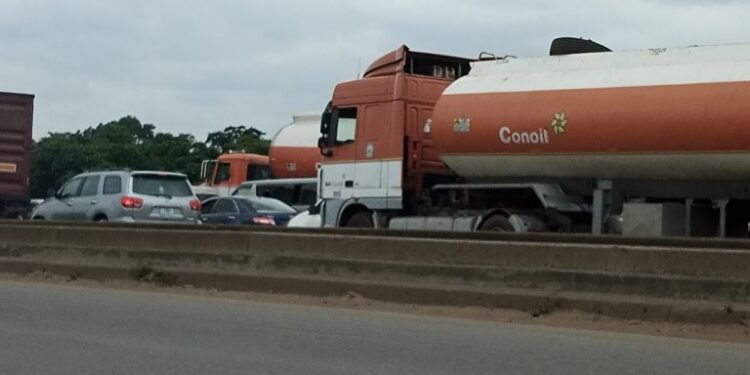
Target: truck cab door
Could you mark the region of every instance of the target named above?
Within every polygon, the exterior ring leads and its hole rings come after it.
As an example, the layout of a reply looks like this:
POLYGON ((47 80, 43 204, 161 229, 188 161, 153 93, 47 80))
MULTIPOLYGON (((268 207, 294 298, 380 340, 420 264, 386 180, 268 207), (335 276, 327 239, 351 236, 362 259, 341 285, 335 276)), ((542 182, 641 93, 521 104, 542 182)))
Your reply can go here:
POLYGON ((331 136, 336 135, 329 148, 330 156, 325 158, 321 170, 321 194, 324 199, 373 198, 380 199, 394 198, 400 199, 400 187, 403 153, 402 136, 394 140, 388 103, 370 103, 348 108, 333 108, 331 120, 331 136), (397 189, 388 188, 396 183, 397 189))
POLYGON ((343 107, 341 108, 333 108, 330 112, 330 123, 328 129, 322 129, 324 135, 321 139, 320 145, 326 157, 321 168, 321 193, 324 199, 348 199, 355 196, 356 164, 358 113, 357 107, 343 107))
POLYGON ((386 194, 382 187, 386 184, 384 172, 387 168, 384 164, 390 155, 383 141, 388 139, 389 129, 387 125, 389 121, 385 118, 384 105, 379 103, 375 103, 362 106, 359 124, 357 131, 356 158, 356 173, 355 184, 357 197, 385 198, 386 194))

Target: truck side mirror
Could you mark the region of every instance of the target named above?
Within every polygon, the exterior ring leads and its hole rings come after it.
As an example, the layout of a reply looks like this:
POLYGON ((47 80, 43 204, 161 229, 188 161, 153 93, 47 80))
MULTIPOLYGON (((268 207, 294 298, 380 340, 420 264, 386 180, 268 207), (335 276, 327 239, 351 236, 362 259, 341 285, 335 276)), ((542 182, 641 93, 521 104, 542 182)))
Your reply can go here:
POLYGON ((333 155, 332 151, 328 148, 331 146, 330 137, 331 125, 333 117, 334 107, 332 103, 333 102, 329 102, 326 108, 321 117, 321 121, 320 130, 321 136, 318 140, 318 147, 322 156, 325 157, 329 157, 333 155))
POLYGON ((323 202, 318 201, 309 207, 308 212, 311 215, 317 215, 321 213, 322 203, 323 202))
POLYGON ((329 112, 325 112, 327 113, 324 113, 322 118, 321 120, 320 133, 323 134, 328 134, 330 126, 331 118, 331 113, 329 112))
POLYGON ((332 102, 329 102, 326 108, 321 117, 321 120, 320 133, 326 136, 329 132, 331 121, 332 116, 333 108, 332 102))
POLYGON ((332 156, 332 152, 329 148, 329 139, 327 135, 322 135, 318 140, 318 147, 320 150, 321 155, 324 157, 328 157, 332 156))

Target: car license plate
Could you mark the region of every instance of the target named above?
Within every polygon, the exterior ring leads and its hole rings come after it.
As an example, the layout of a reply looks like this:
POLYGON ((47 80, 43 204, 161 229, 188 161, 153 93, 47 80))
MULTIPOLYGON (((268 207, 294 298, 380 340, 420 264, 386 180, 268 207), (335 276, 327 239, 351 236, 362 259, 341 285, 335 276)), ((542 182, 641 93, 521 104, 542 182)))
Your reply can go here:
POLYGON ((179 208, 169 207, 155 207, 151 212, 151 217, 162 218, 182 218, 184 217, 182 212, 179 208))

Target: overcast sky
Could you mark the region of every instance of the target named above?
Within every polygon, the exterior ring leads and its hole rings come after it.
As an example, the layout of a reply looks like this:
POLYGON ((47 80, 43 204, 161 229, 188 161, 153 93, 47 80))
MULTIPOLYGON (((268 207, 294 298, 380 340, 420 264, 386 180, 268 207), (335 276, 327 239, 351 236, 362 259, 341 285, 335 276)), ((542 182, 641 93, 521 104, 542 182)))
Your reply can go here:
POLYGON ((322 111, 336 82, 355 79, 361 61, 362 69, 379 56, 405 43, 414 50, 472 57, 483 51, 534 57, 547 53, 551 39, 560 36, 580 36, 591 38, 616 50, 750 41, 750 3, 738 1, 621 0, 617 1, 383 0, 296 0, 221 0, 209 1, 187 0, 0 0, 0 91, 35 93, 35 139, 54 131, 73 131, 131 115, 156 126, 160 132, 191 133, 202 141, 208 133, 232 125, 252 125, 271 134, 290 120, 293 112, 322 111))

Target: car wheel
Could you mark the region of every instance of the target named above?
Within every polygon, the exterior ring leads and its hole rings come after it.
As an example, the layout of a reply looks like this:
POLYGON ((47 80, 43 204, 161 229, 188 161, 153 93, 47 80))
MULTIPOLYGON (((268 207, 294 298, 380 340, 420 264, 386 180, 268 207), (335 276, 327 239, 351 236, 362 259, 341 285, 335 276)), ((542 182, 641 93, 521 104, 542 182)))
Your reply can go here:
POLYGON ((514 232, 514 228, 508 219, 504 215, 497 214, 489 218, 480 226, 479 230, 482 231, 507 232, 514 232))

